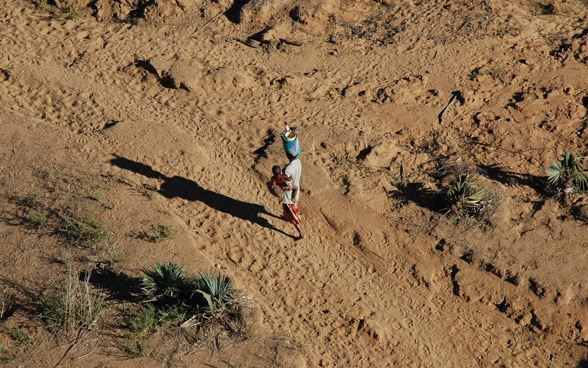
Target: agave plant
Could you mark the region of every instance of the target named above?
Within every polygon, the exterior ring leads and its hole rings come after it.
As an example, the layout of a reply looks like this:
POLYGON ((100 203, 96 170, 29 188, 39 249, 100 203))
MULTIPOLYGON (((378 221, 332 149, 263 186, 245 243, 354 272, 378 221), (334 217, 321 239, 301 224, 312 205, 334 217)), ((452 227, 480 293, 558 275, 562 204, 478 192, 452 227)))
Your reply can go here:
POLYGON ((583 171, 579 162, 585 159, 584 157, 576 156, 569 152, 566 152, 563 156, 561 160, 556 160, 546 169, 548 176, 548 181, 557 191, 565 196, 572 194, 576 192, 588 190, 588 171, 583 171))
POLYGON ((179 298, 185 289, 185 279, 183 275, 183 267, 175 265, 176 264, 170 262, 162 263, 157 262, 155 268, 151 270, 143 269, 142 290, 143 294, 149 299, 156 301, 162 301, 179 298))
POLYGON ((196 278, 192 282, 195 292, 203 296, 207 303, 205 310, 211 315, 216 315, 223 312, 223 311, 232 309, 236 304, 237 291, 233 287, 231 278, 216 271, 210 272, 203 272, 196 278))
POLYGON ((468 174, 464 175, 457 175, 451 182, 447 194, 447 198, 456 212, 465 212, 471 214, 479 213, 486 203, 488 197, 485 189, 480 187, 475 183, 473 178, 468 174))

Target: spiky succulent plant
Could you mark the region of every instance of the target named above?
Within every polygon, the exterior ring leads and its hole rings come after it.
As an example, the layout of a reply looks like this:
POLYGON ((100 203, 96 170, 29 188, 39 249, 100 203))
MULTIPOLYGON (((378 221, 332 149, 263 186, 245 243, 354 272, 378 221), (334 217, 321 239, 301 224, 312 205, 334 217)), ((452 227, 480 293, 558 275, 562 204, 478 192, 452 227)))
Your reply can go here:
POLYGON ((555 161, 546 169, 548 176, 548 182, 557 192, 559 194, 565 197, 575 193, 588 190, 588 171, 584 171, 580 164, 585 158, 580 156, 576 156, 572 153, 566 152, 561 159, 555 161))

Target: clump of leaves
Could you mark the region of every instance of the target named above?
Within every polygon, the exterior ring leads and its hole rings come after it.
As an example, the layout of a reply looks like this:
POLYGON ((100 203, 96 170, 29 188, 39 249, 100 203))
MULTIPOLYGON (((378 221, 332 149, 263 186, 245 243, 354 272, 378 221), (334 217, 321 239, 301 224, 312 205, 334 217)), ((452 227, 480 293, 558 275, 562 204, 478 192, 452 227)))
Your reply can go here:
POLYGON ((162 242, 167 239, 171 239, 173 236, 173 230, 170 226, 164 225, 159 225, 152 228, 149 232, 145 232, 139 235, 142 238, 154 243, 158 243, 162 242))
POLYGON ((29 335, 29 331, 26 330, 28 329, 22 328, 17 328, 10 331, 10 335, 13 340, 20 344, 24 344, 30 341, 31 340, 31 336, 29 335))
POLYGON ((130 340, 124 345, 124 349, 131 358, 135 358, 144 357, 149 355, 149 348, 146 342, 146 336, 154 330, 158 326, 157 311, 153 305, 148 304, 143 306, 139 306, 131 314, 127 316, 127 326, 129 331, 125 336, 130 340))
POLYGON ((561 159, 555 161, 546 169, 548 176, 548 182, 559 196, 565 201, 571 195, 588 190, 588 171, 583 170, 580 163, 584 161, 585 157, 577 156, 570 152, 566 152, 561 159))
POLYGON ((174 264, 170 262, 161 263, 157 262, 155 268, 151 270, 143 269, 142 290, 143 294, 151 301, 158 301, 166 304, 170 302, 179 301, 186 290, 186 282, 183 273, 183 267, 174 264))
POLYGON ((170 306, 166 308, 157 307, 149 302, 132 308, 131 312, 126 318, 127 326, 129 331, 124 336, 129 340, 124 345, 124 349, 131 358, 136 358, 148 356, 151 352, 149 347, 148 338, 151 333, 155 332, 162 326, 167 326, 171 324, 180 322, 185 318, 183 314, 179 313, 181 307, 170 306))
POLYGON ((224 275, 217 271, 203 272, 196 278, 192 282, 195 292, 203 296, 206 301, 206 305, 204 308, 205 313, 211 316, 217 316, 226 313, 230 314, 237 310, 237 306, 239 297, 239 293, 233 287, 232 279, 228 276, 224 275))
POLYGON ((231 278, 217 271, 203 272, 196 276, 192 275, 185 276, 182 267, 170 262, 162 263, 157 262, 155 268, 150 270, 143 269, 142 291, 147 303, 151 303, 157 308, 158 322, 182 320, 184 326, 191 325, 200 327, 216 323, 231 332, 238 332, 235 322, 242 322, 242 300, 241 293, 233 287, 233 283, 231 278))
POLYGON ((69 241, 71 245, 78 247, 87 247, 93 249, 98 247, 109 237, 110 233, 105 227, 104 225, 92 217, 87 215, 71 214, 73 215, 63 214, 58 214, 62 224, 56 229, 57 233, 63 236, 69 241))
POLYGON ((467 174, 461 174, 455 176, 451 181, 446 194, 450 207, 450 211, 459 217, 464 216, 479 216, 488 208, 491 202, 491 199, 485 188, 478 186, 471 175, 467 174))
POLYGON ((47 225, 49 212, 47 208, 44 204, 40 193, 27 196, 15 196, 14 199, 19 207, 19 216, 24 224, 32 228, 39 230, 47 225))

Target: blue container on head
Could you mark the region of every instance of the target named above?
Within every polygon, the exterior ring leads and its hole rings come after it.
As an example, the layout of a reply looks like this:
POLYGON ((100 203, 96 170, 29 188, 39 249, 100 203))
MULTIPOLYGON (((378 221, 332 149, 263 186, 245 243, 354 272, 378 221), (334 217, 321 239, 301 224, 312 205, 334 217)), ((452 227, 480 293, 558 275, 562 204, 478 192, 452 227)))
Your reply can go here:
POLYGON ((281 136, 285 152, 295 157, 301 153, 301 149, 298 134, 298 126, 293 126, 295 127, 286 130, 281 133, 281 136))

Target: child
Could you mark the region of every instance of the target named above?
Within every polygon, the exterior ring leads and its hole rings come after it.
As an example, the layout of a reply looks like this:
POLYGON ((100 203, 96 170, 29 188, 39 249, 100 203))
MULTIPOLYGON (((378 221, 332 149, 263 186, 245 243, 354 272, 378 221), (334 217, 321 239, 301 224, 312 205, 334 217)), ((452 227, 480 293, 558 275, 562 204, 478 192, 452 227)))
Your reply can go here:
MULTIPOLYGON (((282 191, 282 198, 283 216, 286 221, 294 224, 299 233, 299 237, 295 239, 302 239, 304 235, 301 228, 301 221, 299 209, 299 204, 297 201, 298 187, 293 182, 293 176, 287 176, 280 166, 272 166, 272 175, 271 180, 268 184, 273 184, 279 186, 282 191), (287 195, 286 191, 292 191, 290 196, 287 195)), ((271 189, 274 187, 270 185, 271 189)), ((275 195, 276 193, 272 191, 275 195)))
POLYGON ((286 176, 281 167, 276 165, 272 167, 272 171, 273 175, 271 179, 272 183, 277 185, 283 190, 292 190, 292 198, 296 198, 296 192, 298 188, 291 183, 293 177, 289 176, 286 176))

